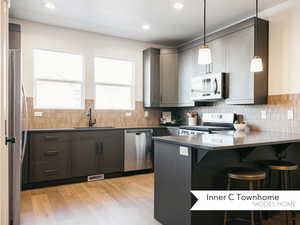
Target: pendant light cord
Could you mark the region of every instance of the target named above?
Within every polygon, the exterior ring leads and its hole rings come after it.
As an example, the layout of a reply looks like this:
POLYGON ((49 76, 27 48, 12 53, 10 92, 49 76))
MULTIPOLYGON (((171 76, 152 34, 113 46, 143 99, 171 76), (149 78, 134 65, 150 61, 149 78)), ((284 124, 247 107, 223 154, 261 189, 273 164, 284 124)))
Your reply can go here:
POLYGON ((206 44, 206 0, 204 0, 204 47, 206 44))
POLYGON ((255 36, 257 42, 258 40, 258 14, 259 8, 258 3, 259 5, 258 0, 256 0, 256 11, 255 26, 255 31, 256 35, 255 36))

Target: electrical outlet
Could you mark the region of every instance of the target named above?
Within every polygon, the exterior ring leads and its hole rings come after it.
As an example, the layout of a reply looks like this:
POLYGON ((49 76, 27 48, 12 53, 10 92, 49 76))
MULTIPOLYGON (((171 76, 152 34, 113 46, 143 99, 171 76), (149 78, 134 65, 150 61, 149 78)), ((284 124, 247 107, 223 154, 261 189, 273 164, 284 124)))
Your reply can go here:
POLYGON ((126 111, 125 116, 128 117, 132 116, 132 112, 127 112, 126 111))
POLYGON ((34 112, 34 116, 37 117, 42 117, 43 116, 43 112, 34 112))
POLYGON ((149 112, 147 111, 144 112, 144 117, 148 117, 149 116, 149 112))
POLYGON ((288 120, 293 120, 294 118, 294 114, 293 110, 288 110, 288 115, 287 113, 288 120))
POLYGON ((179 151, 180 149, 180 155, 183 156, 189 156, 189 151, 187 150, 190 150, 186 147, 180 146, 179 151))
POLYGON ((262 112, 261 110, 261 118, 262 120, 266 120, 267 118, 267 113, 264 109, 262 112))

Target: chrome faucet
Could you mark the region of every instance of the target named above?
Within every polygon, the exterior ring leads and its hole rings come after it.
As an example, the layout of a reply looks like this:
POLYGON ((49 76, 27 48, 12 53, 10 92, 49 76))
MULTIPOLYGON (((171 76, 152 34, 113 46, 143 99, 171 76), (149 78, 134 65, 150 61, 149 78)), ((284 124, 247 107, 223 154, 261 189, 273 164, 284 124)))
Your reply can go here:
POLYGON ((92 109, 93 108, 89 107, 89 111, 85 114, 89 117, 89 123, 88 121, 89 128, 92 128, 96 123, 96 119, 92 119, 92 109))

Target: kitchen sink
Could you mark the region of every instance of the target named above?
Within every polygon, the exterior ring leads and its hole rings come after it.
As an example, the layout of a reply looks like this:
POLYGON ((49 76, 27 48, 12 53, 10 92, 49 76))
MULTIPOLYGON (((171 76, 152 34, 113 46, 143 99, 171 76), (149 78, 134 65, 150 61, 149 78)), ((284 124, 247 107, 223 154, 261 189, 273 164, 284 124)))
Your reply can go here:
POLYGON ((106 129, 113 128, 115 127, 109 126, 103 126, 101 127, 74 127, 74 129, 106 129))

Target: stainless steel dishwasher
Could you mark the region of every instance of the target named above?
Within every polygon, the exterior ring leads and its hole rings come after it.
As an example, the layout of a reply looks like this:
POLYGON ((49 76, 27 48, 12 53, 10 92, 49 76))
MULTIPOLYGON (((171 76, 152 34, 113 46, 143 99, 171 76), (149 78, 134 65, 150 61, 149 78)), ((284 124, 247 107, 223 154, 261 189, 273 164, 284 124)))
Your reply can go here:
POLYGON ((128 130, 125 130, 125 149, 124 166, 124 170, 127 171, 133 171, 140 170, 149 169, 153 168, 153 157, 152 136, 153 130, 151 129, 132 129, 128 130))

